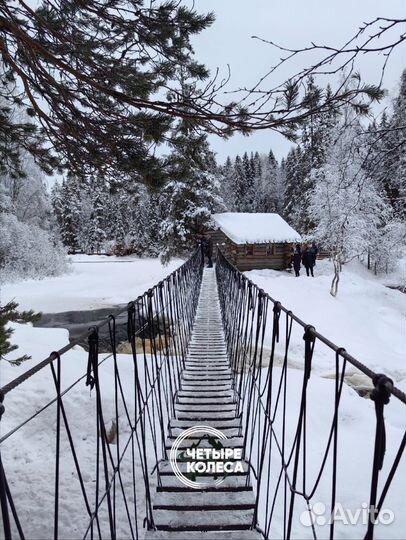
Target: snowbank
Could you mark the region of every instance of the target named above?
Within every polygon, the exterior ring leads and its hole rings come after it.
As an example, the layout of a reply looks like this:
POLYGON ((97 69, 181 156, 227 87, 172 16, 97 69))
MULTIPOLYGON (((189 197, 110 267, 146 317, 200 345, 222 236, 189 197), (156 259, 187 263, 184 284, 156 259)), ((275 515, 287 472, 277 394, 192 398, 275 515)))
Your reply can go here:
MULTIPOLYGON (((405 352, 405 335, 406 295, 396 290, 392 290, 381 284, 377 278, 356 261, 345 266, 341 275, 338 295, 335 299, 329 294, 332 272, 331 263, 326 260, 316 262, 314 279, 303 274, 297 278, 291 273, 268 270, 255 270, 245 273, 249 278, 306 323, 311 324, 322 334, 339 346, 343 346, 347 351, 374 371, 386 373, 398 381, 406 377, 405 352)), ((327 374, 334 368, 334 354, 321 344, 316 344, 313 367, 319 374, 327 374)), ((292 336, 291 355, 292 362, 295 367, 303 367, 303 331, 295 324, 292 336)), ((269 346, 271 342, 271 327, 269 327, 265 345, 269 346)))
POLYGON ((167 266, 163 266, 158 259, 131 257, 119 257, 75 255, 70 257, 72 264, 72 272, 61 276, 39 280, 26 280, 18 283, 3 285, 2 290, 2 304, 14 298, 19 304, 20 309, 32 309, 49 313, 86 309, 93 309, 126 303, 134 299, 178 267, 184 262, 178 259, 173 259, 167 266))

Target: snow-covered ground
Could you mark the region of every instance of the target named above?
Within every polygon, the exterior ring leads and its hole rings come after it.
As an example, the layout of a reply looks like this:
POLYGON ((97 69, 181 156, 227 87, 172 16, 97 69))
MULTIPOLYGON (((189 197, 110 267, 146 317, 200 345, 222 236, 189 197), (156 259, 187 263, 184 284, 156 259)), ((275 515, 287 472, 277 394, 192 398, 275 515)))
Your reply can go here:
MULTIPOLYGON (((406 363, 405 359, 406 343, 405 319, 406 313, 406 295, 398 291, 387 288, 369 271, 357 261, 345 266, 341 274, 338 295, 335 299, 329 293, 333 270, 330 260, 318 261, 314 271, 315 278, 307 277, 304 268, 297 279, 292 273, 269 270, 253 270, 245 274, 274 299, 279 301, 307 324, 311 324, 322 334, 338 346, 343 347, 357 359, 375 371, 384 373, 399 381, 406 377, 406 363)), ((316 344, 313 366, 314 370, 321 374, 329 374, 334 366, 335 356, 321 344, 316 344)), ((303 330, 295 324, 292 336, 291 358, 293 365, 303 366, 303 330)), ((269 346, 271 338, 271 327, 264 343, 269 346)))
MULTIPOLYGON (((6 439, 1 445, 3 464, 26 538, 39 539, 52 538, 55 470, 56 405, 52 404, 6 439)), ((76 347, 62 356, 61 375, 61 388, 65 390, 78 381, 62 398, 89 503, 93 507, 95 498, 96 466, 96 393, 85 386, 85 378, 88 354, 80 347, 76 347)), ((60 480, 59 537, 63 539, 82 538, 89 522, 89 518, 81 490, 65 429, 62 425, 60 449, 60 480)), ((36 413, 56 396, 51 370, 48 366, 6 395, 5 404, 6 410, 1 421, 1 438, 6 435, 36 413)), ((28 351, 36 358, 44 357, 52 350, 68 344, 68 332, 60 329, 32 328, 14 324, 16 331, 12 340, 20 344, 21 352, 28 351)), ((136 444, 134 456, 136 467, 136 502, 134 496, 132 477, 132 454, 130 445, 125 453, 120 466, 122 482, 131 512, 133 527, 135 502, 139 516, 137 524, 143 534, 142 521, 145 516, 145 495, 139 451, 136 444)), ((101 362, 99 369, 104 421, 108 433, 115 419, 114 364, 111 357, 101 362)), ((117 355, 117 361, 129 416, 134 419, 134 374, 132 357, 128 355, 117 355)), ((117 483, 116 501, 117 507, 117 538, 130 538, 131 534, 119 484, 117 483)), ((122 402, 119 397, 119 417, 121 454, 131 434, 122 402)), ((2 383, 13 378, 35 362, 31 359, 18 368, 2 362, 2 383)), ((99 511, 102 535, 109 536, 105 501, 99 511)), ((101 467, 100 494, 104 493, 103 471, 101 467)), ((138 367, 142 381, 143 361, 140 356, 138 367)), ((117 447, 115 443, 109 446, 115 460, 117 447)), ((152 490, 155 484, 155 478, 152 474, 150 478, 152 490)), ((19 537, 13 524, 14 537, 19 537)), ((0 538, 3 531, 0 523, 0 538)), ((100 355, 101 360, 108 355, 100 355)))
MULTIPOLYGON (((307 277, 303 268, 298 279, 291 273, 268 270, 255 270, 244 273, 274 299, 279 301, 303 321, 314 326, 319 332, 375 371, 385 373, 392 377, 401 390, 406 391, 405 335, 406 295, 383 285, 382 278, 376 277, 357 261, 345 266, 341 275, 338 298, 333 298, 329 293, 333 267, 328 260, 317 261, 314 278, 307 277)), ((362 398, 349 386, 344 384, 339 414, 338 471, 337 500, 346 508, 365 512, 368 501, 372 462, 375 424, 374 402, 362 398)), ((318 474, 333 415, 335 354, 323 344, 316 343, 308 392, 307 455, 307 491, 318 474)), ((288 358, 288 404, 287 440, 293 441, 300 404, 304 347, 302 327, 294 322, 288 358)), ((406 529, 406 513, 399 501, 403 499, 403 480, 406 474, 406 456, 403 456, 396 476, 384 504, 385 508, 395 512, 395 521, 390 525, 377 525, 375 538, 402 538, 406 529)), ((381 479, 386 479, 405 431, 406 423, 406 406, 393 396, 385 409, 387 448, 381 479)), ((312 502, 324 503, 328 510, 331 493, 331 463, 329 460, 312 502)), ((355 526, 336 523, 335 538, 361 538, 365 529, 360 520, 355 526)), ((271 537, 279 538, 283 533, 283 497, 281 492, 276 502, 276 510, 271 529, 271 537)), ((280 341, 276 346, 276 365, 281 364, 284 352, 284 314, 280 320, 280 341)), ((354 386, 370 385, 370 381, 348 364, 346 372, 352 373, 351 382, 354 386)), ((292 538, 312 538, 311 528, 303 528, 299 522, 294 520, 292 538)), ((271 305, 264 345, 270 349, 272 332, 272 312, 271 305)), ((277 395, 281 370, 276 366, 273 371, 273 396, 277 395)), ((280 439, 282 431, 282 418, 277 415, 273 426, 280 439)), ((329 538, 328 526, 317 527, 317 537, 329 538)), ((305 510, 304 501, 299 497, 296 502, 298 511, 305 510)), ((271 484, 275 487, 276 479, 270 470, 271 484)))
MULTIPOLYGON (((405 391, 405 343, 404 318, 406 311, 406 296, 398 291, 387 289, 372 274, 356 263, 344 268, 341 278, 339 296, 335 299, 329 295, 331 272, 328 261, 318 261, 314 278, 295 277, 287 273, 267 270, 247 272, 251 279, 298 316, 376 371, 382 371, 394 377, 398 386, 405 391)), ((74 257, 72 273, 58 278, 24 282, 6 286, 2 292, 2 301, 15 298, 23 309, 31 308, 48 312, 92 308, 124 303, 142 293, 181 263, 175 260, 169 267, 162 267, 157 260, 128 258, 123 263, 107 257, 74 257)), ((52 406, 2 444, 2 457, 12 492, 23 516, 26 533, 30 538, 50 537, 52 519, 55 430, 55 406, 52 406)), ((339 493, 342 500, 353 509, 366 502, 365 495, 369 490, 374 428, 374 407, 371 401, 360 398, 352 388, 344 386, 340 419, 339 493)), ((309 455, 315 456, 309 470, 310 481, 314 476, 322 447, 331 417, 335 382, 326 377, 333 373, 334 355, 325 348, 316 346, 312 376, 309 383, 311 395, 308 412, 309 455)), ((90 493, 95 480, 94 454, 94 397, 82 381, 63 398, 73 426, 81 463, 86 472, 85 483, 90 493)), ((19 345, 19 353, 32 354, 33 359, 17 367, 3 362, 0 367, 1 386, 68 342, 68 331, 59 329, 33 328, 29 325, 14 324, 13 342, 19 345)), ((56 396, 49 368, 36 375, 8 394, 5 401, 6 410, 1 423, 2 436, 56 396)), ((66 441, 63 437, 63 489, 65 494, 61 511, 61 539, 77 536, 83 529, 86 518, 84 505, 76 495, 80 493, 66 441)), ((395 511, 396 519, 392 526, 379 526, 375 538, 401 538, 405 529, 404 494, 405 458, 384 506, 395 511)), ((387 449, 383 478, 397 449, 406 424, 406 407, 393 397, 385 410, 387 430, 387 449)), ((302 378, 303 332, 295 329, 292 339, 289 370, 290 390, 289 410, 296 414, 302 378)), ((62 388, 66 387, 86 371, 87 353, 78 346, 62 357, 62 388)), ((106 411, 106 423, 113 419, 114 390, 112 362, 108 360, 100 367, 106 411)), ((132 382, 130 357, 120 354, 118 359, 123 375, 124 391, 130 395, 132 382)), ((336 538, 350 538, 361 535, 360 529, 340 526, 336 538)), ((314 499, 327 502, 329 496, 328 485, 322 482, 314 499)), ((294 537, 311 538, 311 530, 294 523, 294 537)), ((276 517, 272 528, 273 537, 279 536, 282 520, 276 517)), ((124 525, 119 537, 128 537, 124 525)), ((276 351, 280 354, 284 343, 282 339, 276 351)), ((329 537, 326 526, 320 536, 329 537)), ((137 502, 142 514, 142 497, 137 502)), ((131 474, 127 463, 122 470, 131 474)), ((275 368, 275 383, 279 371, 275 368)), ((265 345, 271 343, 269 334, 265 345)))
POLYGON ((405 290, 406 286, 406 255, 397 261, 395 268, 387 274, 384 274, 380 279, 381 282, 390 287, 395 287, 400 289, 405 290))
MULTIPOLYGON (((30 280, 2 286, 2 303, 15 298, 21 308, 49 312, 98 308, 125 303, 139 296, 179 266, 183 261, 175 260, 165 267, 156 259, 143 259, 135 257, 73 256, 70 273, 54 278, 47 278, 40 281, 30 280)), ((47 538, 52 536, 56 418, 55 405, 52 405, 2 443, 2 460, 25 533, 30 538, 47 538), (34 512, 30 501, 36 501, 34 512)), ((95 397, 86 386, 84 378, 63 397, 86 487, 93 505, 95 474, 95 397)), ((69 341, 68 331, 63 329, 41 328, 11 322, 14 332, 12 342, 20 347, 10 358, 24 354, 32 355, 31 359, 17 366, 2 361, 0 365, 0 386, 3 386, 48 356, 50 352, 64 347, 69 341)), ((9 393, 5 400, 6 411, 1 420, 1 437, 5 436, 55 398, 55 388, 50 368, 45 368, 9 393)), ((62 429, 61 458, 61 479, 60 538, 81 537, 89 521, 66 437, 62 429)), ((86 373, 88 353, 76 345, 72 350, 62 356, 62 389, 66 389, 86 373)), ((114 417, 114 371, 112 359, 108 358, 100 367, 105 422, 108 429, 114 417)), ((129 355, 117 355, 124 392, 127 396, 130 415, 133 393, 133 363, 129 355)), ((121 467, 130 507, 134 505, 132 489, 131 452, 127 452, 121 467)), ((127 518, 118 492, 117 506, 119 527, 118 537, 131 537, 127 518)), ((137 484, 137 506, 141 520, 138 524, 142 528, 145 506, 141 476, 137 484)), ((120 420, 123 441, 128 439, 129 432, 123 411, 120 420)), ((139 466, 139 457, 136 451, 136 461, 139 466)), ((142 374, 142 361, 139 367, 142 374)))
POLYGON ((49 313, 87 309, 94 309, 125 303, 134 299, 174 270, 184 261, 173 259, 167 266, 163 266, 158 259, 133 257, 125 257, 76 255, 70 256, 71 264, 71 272, 57 277, 40 280, 28 280, 21 282, 3 285, 1 289, 1 299, 3 304, 13 298, 18 302, 21 309, 32 309, 49 313))
MULTIPOLYGON (((336 501, 341 505, 336 514, 334 539, 346 539, 363 538, 365 533, 369 499, 376 421, 373 401, 361 398, 350 386, 343 385, 338 416, 338 448, 336 501), (359 509, 364 515, 356 523, 344 522, 346 511, 355 513, 359 509)), ((334 413, 335 381, 312 374, 309 381, 306 410, 306 493, 310 494, 314 488, 322 464, 334 413)), ((406 526, 406 513, 404 507, 404 480, 406 476, 406 458, 404 454, 383 506, 386 511, 394 512, 394 521, 389 524, 377 523, 374 538, 396 540, 403 537, 406 526)), ((384 463, 380 478, 380 490, 387 478, 405 431, 406 419, 406 406, 393 397, 385 410, 387 446, 384 463)), ((278 487, 278 481, 281 463, 275 441, 273 441, 271 459, 267 460, 270 444, 265 448, 263 479, 269 478, 271 498, 279 488, 269 538, 283 538, 284 524, 284 499, 283 480, 278 487)), ((295 439, 300 407, 303 372, 295 369, 287 369, 287 406, 285 430, 285 447, 290 449, 295 439)), ((317 538, 329 539, 328 519, 330 508, 332 480, 332 454, 331 449, 317 488, 310 503, 324 510, 321 522, 317 521, 315 526, 317 538)), ((296 496, 291 538, 312 540, 313 536, 311 527, 307 526, 309 517, 305 502, 301 496, 296 496)), ((282 404, 279 405, 273 423, 273 429, 280 444, 283 439, 283 425, 282 404)), ((282 370, 276 366, 273 370, 272 385, 274 407, 282 370)), ((261 525, 266 513, 266 484, 263 480, 259 518, 261 525)), ((303 486, 303 454, 300 458, 297 488, 301 493, 303 486)), ((289 474, 292 479, 293 459, 290 463, 289 474)), ((291 493, 287 487, 288 501, 291 493)))

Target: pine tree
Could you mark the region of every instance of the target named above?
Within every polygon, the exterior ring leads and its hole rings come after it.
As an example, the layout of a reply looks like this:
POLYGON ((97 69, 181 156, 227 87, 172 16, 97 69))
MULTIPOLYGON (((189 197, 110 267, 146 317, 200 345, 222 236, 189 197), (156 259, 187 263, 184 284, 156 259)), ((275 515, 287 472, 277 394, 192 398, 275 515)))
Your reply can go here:
POLYGON ((24 361, 30 359, 31 357, 27 355, 23 355, 13 359, 5 358, 6 356, 15 351, 18 347, 17 345, 11 345, 10 340, 13 331, 14 330, 6 325, 10 322, 37 322, 41 317, 41 313, 35 313, 31 310, 22 312, 17 312, 18 304, 12 300, 3 306, 0 305, 0 360, 5 360, 15 365, 19 365, 24 361))
MULTIPOLYGON (((142 0, 103 2, 92 2, 56 0, 52 2, 44 2, 34 11, 24 4, 0 3, 1 24, 0 32, 6 73, 12 85, 23 89, 18 98, 34 117, 40 119, 46 134, 58 151, 66 167, 81 175, 92 174, 97 168, 98 174, 115 179, 136 170, 139 180, 151 185, 161 180, 159 161, 150 150, 151 146, 164 140, 172 124, 173 114, 181 117, 187 98, 182 95, 178 77, 179 66, 193 79, 200 81, 208 77, 208 70, 194 59, 191 39, 213 23, 213 14, 200 15, 194 9, 170 0, 163 3, 145 5, 142 0), (177 95, 176 100, 162 98, 159 103, 152 96, 169 87, 173 87, 177 95), (45 108, 38 96, 44 96, 49 106, 45 108)), ((201 89, 197 89, 192 98, 201 103, 201 89)), ((38 157, 44 149, 32 146, 31 151, 38 157)), ((10 132, 14 135, 19 130, 13 127, 10 132)), ((13 98, 5 95, 8 104, 13 98)))

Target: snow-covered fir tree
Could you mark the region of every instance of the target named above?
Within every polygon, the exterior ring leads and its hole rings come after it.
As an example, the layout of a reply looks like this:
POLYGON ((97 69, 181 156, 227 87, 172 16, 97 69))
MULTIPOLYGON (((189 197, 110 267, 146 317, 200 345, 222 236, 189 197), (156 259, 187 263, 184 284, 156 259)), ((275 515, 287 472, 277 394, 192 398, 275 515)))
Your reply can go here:
POLYGON ((81 249, 80 236, 85 213, 89 210, 89 202, 84 200, 84 192, 79 179, 69 174, 63 181, 61 185, 55 184, 52 191, 52 202, 53 208, 60 230, 62 241, 70 253, 74 253, 81 249))
POLYGON ((171 142, 172 152, 167 158, 166 167, 168 171, 169 180, 162 190, 159 197, 159 207, 162 218, 159 228, 159 236, 162 249, 162 258, 165 262, 171 257, 191 250, 196 244, 196 236, 209 225, 211 214, 226 209, 220 193, 220 186, 219 177, 221 173, 217 167, 214 156, 209 147, 206 135, 195 131, 194 125, 184 120, 179 122, 171 142))
MULTIPOLYGON (((314 185, 311 172, 323 166, 330 143, 332 131, 338 119, 336 111, 332 110, 328 110, 318 114, 310 114, 301 124, 299 142, 296 148, 291 150, 287 156, 285 165, 286 179, 285 205, 283 213, 293 227, 303 234, 310 231, 313 225, 308 212, 307 198, 314 185)), ((324 91, 315 85, 313 79, 309 78, 307 85, 307 106, 309 110, 323 98, 328 99, 331 94, 331 90, 329 86, 324 91)))
POLYGON ((221 193, 228 211, 239 212, 281 212, 284 205, 284 177, 271 149, 268 155, 261 155, 257 152, 249 154, 245 152, 241 158, 238 154, 234 161, 228 158, 222 169, 223 177, 221 188, 221 193))
POLYGON ((304 193, 304 184, 303 186, 304 176, 301 168, 302 164, 302 150, 300 144, 297 147, 290 150, 285 161, 285 201, 283 213, 284 218, 295 228, 299 230, 299 227, 303 210, 306 203, 303 195, 304 193))
POLYGON ((285 191, 284 178, 281 172, 276 159, 272 150, 270 150, 269 155, 261 157, 261 165, 260 176, 256 178, 255 195, 255 207, 257 212, 272 212, 281 213, 283 207, 285 191))
POLYGON ((235 176, 234 165, 230 157, 228 156, 224 165, 220 168, 222 175, 222 182, 220 187, 221 195, 223 199, 225 205, 228 210, 233 211, 236 207, 236 203, 235 180, 235 176))
POLYGON ((405 178, 406 156, 406 69, 401 77, 398 95, 393 99, 392 111, 384 111, 380 119, 371 124, 366 135, 366 144, 368 144, 369 150, 366 160, 365 167, 368 172, 385 192, 387 199, 400 219, 406 219, 406 187, 405 178))

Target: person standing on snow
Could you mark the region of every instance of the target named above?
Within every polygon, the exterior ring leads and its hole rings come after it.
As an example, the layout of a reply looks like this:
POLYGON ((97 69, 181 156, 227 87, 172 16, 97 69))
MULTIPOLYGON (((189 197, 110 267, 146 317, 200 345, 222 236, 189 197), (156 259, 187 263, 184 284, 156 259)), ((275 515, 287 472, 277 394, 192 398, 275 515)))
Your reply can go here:
POLYGON ((318 250, 318 249, 315 242, 313 240, 312 245, 309 250, 312 256, 313 264, 314 267, 316 265, 316 261, 318 250))
POLYGON ((298 243, 295 248, 295 250, 292 256, 292 262, 295 273, 295 276, 298 277, 300 276, 301 260, 301 251, 300 246, 298 243))
POLYGON ((304 250, 302 254, 302 262, 305 267, 306 271, 306 275, 309 276, 311 272, 311 276, 314 277, 313 268, 314 265, 313 260, 313 256, 307 244, 306 244, 304 250))

